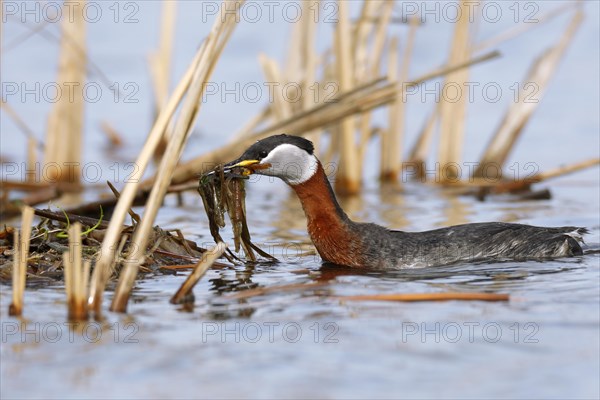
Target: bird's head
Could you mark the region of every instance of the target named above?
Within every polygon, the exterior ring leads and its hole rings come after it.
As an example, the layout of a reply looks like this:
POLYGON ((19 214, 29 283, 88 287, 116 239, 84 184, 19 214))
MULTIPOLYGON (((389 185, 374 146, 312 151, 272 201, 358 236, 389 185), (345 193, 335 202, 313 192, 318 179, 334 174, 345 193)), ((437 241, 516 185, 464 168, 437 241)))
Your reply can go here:
POLYGON ((225 165, 225 168, 244 167, 248 174, 252 173, 277 177, 283 180, 290 185, 297 185, 305 182, 311 178, 317 170, 319 162, 314 154, 314 147, 312 142, 301 137, 282 134, 269 137, 258 141, 252 145, 236 160, 225 165))

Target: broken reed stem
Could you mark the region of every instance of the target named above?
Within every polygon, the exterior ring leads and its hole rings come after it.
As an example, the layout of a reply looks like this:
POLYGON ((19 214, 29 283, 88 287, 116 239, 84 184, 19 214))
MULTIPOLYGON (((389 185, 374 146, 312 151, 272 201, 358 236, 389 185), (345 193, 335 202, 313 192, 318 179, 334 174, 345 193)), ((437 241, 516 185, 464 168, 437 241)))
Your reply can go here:
POLYGON ((175 304, 179 304, 186 301, 184 300, 191 294, 194 287, 212 265, 224 252, 227 248, 226 244, 220 241, 218 244, 204 253, 202 258, 195 266, 193 270, 170 300, 170 303, 175 304))
POLYGON ((117 312, 125 312, 128 300, 136 278, 139 266, 144 262, 146 249, 154 221, 171 181, 172 175, 182 153, 199 111, 205 86, 224 47, 236 25, 239 8, 242 2, 236 1, 226 1, 221 4, 221 9, 231 10, 230 4, 234 6, 236 13, 221 13, 216 19, 210 34, 205 41, 206 45, 202 54, 177 120, 174 131, 160 165, 157 180, 152 189, 141 221, 136 228, 132 241, 133 251, 127 256, 110 309, 117 312))
MULTIPOLYGON (((179 165, 173 175, 172 184, 180 184, 197 178, 198 173, 206 172, 212 166, 229 160, 239 156, 240 149, 247 147, 257 140, 282 132, 287 132, 302 136, 316 128, 328 126, 339 121, 348 116, 367 111, 388 104, 404 94, 406 89, 420 84, 427 80, 433 79, 455 70, 490 60, 501 55, 495 51, 474 58, 466 62, 455 65, 441 67, 409 82, 401 84, 390 83, 384 86, 377 86, 378 80, 355 90, 340 94, 335 101, 317 105, 308 110, 296 114, 287 120, 276 123, 259 131, 236 143, 231 143, 179 165)), ((142 187, 148 188, 154 184, 157 177, 153 177, 141 183, 142 187)))
POLYGON ((557 168, 540 173, 533 178, 538 182, 554 178, 579 171, 600 164, 600 158, 595 158, 573 164, 559 167, 557 168))
POLYGON ((21 230, 15 230, 14 235, 14 246, 12 278, 12 302, 9 306, 9 315, 14 316, 21 316, 23 309, 23 297, 25 288, 27 267, 27 263, 29 255, 29 248, 31 232, 31 227, 35 210, 29 207, 24 207, 22 213, 21 230))
POLYGON ((14 235, 12 277, 12 302, 9 306, 9 315, 14 316, 21 316, 23 305, 23 298, 24 286, 22 276, 20 258, 21 260, 20 232, 18 229, 14 231, 14 235))
POLYGON ((403 294, 384 294, 345 296, 338 296, 338 300, 359 301, 386 301, 409 302, 434 301, 448 301, 452 300, 463 301, 509 301, 510 299, 509 294, 481 293, 457 292, 449 292, 447 293, 425 293, 403 294))
POLYGON ((194 57, 170 98, 166 106, 162 109, 157 118, 136 161, 136 167, 124 188, 113 212, 110 223, 107 229, 92 276, 90 291, 89 303, 94 312, 99 315, 104 289, 114 266, 115 254, 114 250, 120 237, 124 221, 138 192, 138 186, 145 171, 166 129, 168 124, 190 84, 204 48, 204 43, 194 57))
MULTIPOLYGON (((471 178, 466 180, 444 183, 445 188, 472 188, 487 189, 496 194, 511 192, 521 192, 525 190, 529 190, 531 185, 577 172, 600 164, 600 158, 595 158, 563 166, 546 171, 521 180, 504 180, 477 178, 471 178)), ((460 190, 455 193, 462 194, 472 194, 472 191, 466 191, 460 190)))
POLYGON ((68 319, 74 321, 82 321, 88 319, 88 307, 87 300, 90 265, 90 261, 83 262, 82 255, 81 224, 78 221, 70 226, 68 231, 69 241, 69 250, 63 253, 65 288, 67 297, 68 319))
POLYGON ((574 15, 558 43, 536 58, 527 74, 524 85, 520 87, 518 101, 510 106, 497 130, 481 158, 478 168, 474 171, 473 176, 492 179, 496 179, 502 167, 523 129, 538 106, 547 86, 566 50, 572 40, 584 17, 583 11, 579 10, 574 15), (535 101, 530 100, 531 88, 536 89, 536 96, 535 101), (495 168, 488 168, 491 164, 495 168))

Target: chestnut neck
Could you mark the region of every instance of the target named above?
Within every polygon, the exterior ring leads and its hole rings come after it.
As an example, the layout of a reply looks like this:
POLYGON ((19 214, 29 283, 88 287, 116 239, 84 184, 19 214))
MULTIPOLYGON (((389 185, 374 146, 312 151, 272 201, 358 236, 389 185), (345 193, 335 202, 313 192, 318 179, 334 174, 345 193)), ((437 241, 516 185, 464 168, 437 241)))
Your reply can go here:
POLYGON ((289 185, 293 188, 300 200, 308 220, 309 226, 320 221, 327 221, 327 223, 333 222, 337 224, 342 224, 348 222, 349 220, 346 214, 340 206, 337 200, 331 185, 320 162, 318 162, 317 169, 311 178, 301 184, 289 185))
POLYGON ((357 255, 361 253, 361 241, 357 231, 353 229, 353 223, 339 206, 332 188, 319 161, 316 171, 312 177, 303 183, 295 185, 290 185, 296 193, 300 200, 307 218, 307 224, 308 232, 318 252, 323 260, 346 266, 358 265, 361 261, 357 255))

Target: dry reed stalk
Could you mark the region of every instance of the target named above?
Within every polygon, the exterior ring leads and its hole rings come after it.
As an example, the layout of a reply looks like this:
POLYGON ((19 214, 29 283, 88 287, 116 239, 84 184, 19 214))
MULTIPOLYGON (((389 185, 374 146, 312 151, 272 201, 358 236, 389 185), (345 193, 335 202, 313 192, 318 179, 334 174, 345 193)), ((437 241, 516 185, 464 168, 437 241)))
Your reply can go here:
POLYGON ((67 296, 68 320, 79 321, 87 320, 88 316, 87 294, 89 278, 90 262, 88 261, 83 262, 82 257, 81 224, 77 222, 70 226, 68 231, 69 241, 69 250, 63 253, 63 265, 64 271, 65 289, 67 296))
POLYGON ((5 186, 5 182, 2 182, 2 186, 0 192, 0 220, 8 219, 20 215, 22 210, 21 209, 23 205, 30 206, 34 206, 42 203, 46 203, 59 197, 60 193, 55 186, 50 186, 32 185, 36 187, 34 191, 23 198, 19 200, 19 205, 9 202, 8 197, 9 191, 5 186))
MULTIPOLYGON (((392 154, 389 149, 391 142, 390 138, 399 128, 399 121, 396 114, 397 105, 403 101, 396 99, 390 105, 388 109, 388 129, 384 130, 380 136, 380 179, 384 181, 394 181, 398 176, 392 176, 391 159, 392 154)), ((398 54, 399 38, 394 36, 390 41, 388 55, 388 80, 391 82, 398 83, 398 54)))
MULTIPOLYGON (((440 131, 438 160, 441 166, 448 171, 447 178, 456 178, 460 172, 455 168, 449 166, 460 162, 463 143, 467 108, 466 97, 461 95, 458 90, 458 99, 447 99, 445 95, 446 90, 442 90, 440 114, 440 131)), ((469 58, 471 51, 470 36, 469 32, 470 24, 468 13, 464 12, 456 23, 449 59, 450 64, 463 62, 469 58)), ((447 75, 442 88, 457 87, 461 90, 468 79, 468 68, 447 75)), ((468 10, 468 0, 461 0, 461 10, 468 10)))
POLYGON ((24 280, 21 265, 21 260, 20 231, 16 229, 13 234, 13 255, 12 278, 12 301, 9 307, 9 315, 14 316, 22 316, 24 285, 24 280))
MULTIPOLYGON (((73 184, 79 184, 81 176, 81 163, 84 108, 85 105, 82 88, 85 83, 87 66, 86 41, 86 21, 82 12, 75 12, 68 18, 62 18, 60 50, 57 83, 62 87, 76 88, 67 95, 60 96, 59 100, 55 103, 49 115, 44 158, 44 163, 57 163, 60 168, 52 170, 44 177, 51 181, 67 182, 73 184)), ((72 5, 78 10, 83 10, 86 4, 86 0, 73 0, 72 5)))
POLYGON ((120 239, 123 224, 138 191, 138 185, 167 127, 169 121, 172 117, 191 82, 205 46, 203 45, 197 52, 171 96, 167 105, 160 113, 154 124, 136 161, 136 168, 121 193, 120 198, 114 210, 102 244, 92 276, 90 291, 89 303, 94 312, 99 315, 102 302, 103 292, 106 284, 114 265, 115 256, 114 249, 120 239))
POLYGON ((531 29, 536 28, 547 22, 548 22, 557 17, 562 15, 571 8, 581 6, 581 2, 577 1, 575 2, 567 2, 535 18, 535 23, 523 23, 510 28, 493 37, 475 45, 474 48, 474 52, 478 52, 493 48, 503 43, 521 35, 531 29))
POLYGON ((338 299, 344 301, 386 301, 409 302, 432 301, 448 301, 452 300, 465 301, 509 301, 510 299, 509 294, 481 293, 457 292, 449 292, 447 293, 425 293, 403 294, 384 294, 345 296, 339 296, 338 299))
MULTIPOLYGON (((157 116, 166 105, 168 100, 169 85, 171 69, 172 47, 176 17, 176 12, 177 2, 169 0, 163 0, 161 15, 162 16, 159 37, 159 46, 157 50, 149 55, 150 74, 154 90, 155 98, 155 113, 157 116)), ((170 124, 164 132, 160 142, 155 151, 153 157, 154 161, 158 164, 164 153, 173 130, 170 124)))
MULTIPOLYGON (((280 121, 290 117, 292 113, 291 108, 291 103, 284 97, 284 93, 280 90, 274 91, 273 102, 271 105, 272 113, 276 121, 280 121)), ((261 65, 266 82, 284 84, 279 68, 275 60, 271 59, 264 54, 260 53, 259 56, 259 61, 261 65)))
POLYGON ((284 75, 283 77, 286 82, 297 82, 296 80, 300 75, 300 55, 299 50, 301 46, 302 25, 297 21, 292 25, 291 36, 288 42, 289 46, 283 67, 284 75))
POLYGON ((159 36, 159 45, 157 50, 149 55, 149 60, 152 83, 154 89, 155 99, 155 107, 157 111, 157 115, 166 105, 168 101, 168 97, 171 67, 172 52, 177 6, 177 2, 169 0, 162 0, 161 21, 159 36))
POLYGON ((584 17, 583 11, 578 10, 574 15, 561 38, 556 45, 547 50, 534 61, 524 80, 525 84, 520 88, 517 102, 510 105, 500 125, 482 156, 478 167, 474 172, 473 176, 491 179, 496 179, 509 154, 528 121, 538 106, 547 86, 566 50, 573 38, 584 17), (528 99, 532 92, 527 88, 535 88, 536 92, 534 101, 528 99), (487 168, 492 164, 495 168, 487 168))
POLYGON ((272 107, 267 106, 261 112, 253 117, 237 132, 228 139, 228 143, 233 143, 241 139, 255 131, 259 126, 272 117, 272 107))
POLYGON ((104 132, 109 141, 110 147, 113 148, 117 148, 122 147, 123 143, 122 135, 107 121, 102 121, 100 125, 100 129, 104 132))
POLYGON ((555 178, 583 170, 600 164, 600 159, 596 158, 560 167, 540 173, 526 179, 518 181, 511 181, 491 182, 487 179, 481 178, 475 178, 472 183, 473 184, 479 183, 480 188, 491 188, 493 193, 497 194, 509 192, 521 192, 526 190, 530 190, 532 184, 555 178))
POLYGON ((15 190, 28 192, 30 191, 34 191, 51 188, 52 185, 45 183, 32 183, 24 181, 19 181, 1 180, 2 185, 1 188, 3 190, 15 190))
MULTIPOLYGON (((375 1, 364 1, 358 21, 354 25, 352 40, 353 56, 353 63, 354 82, 359 84, 369 80, 371 71, 369 58, 368 54, 369 38, 373 36, 377 25, 372 23, 371 21, 377 11, 377 6, 382 4, 375 1)), ((371 113, 365 113, 357 116, 355 122, 359 133, 360 131, 360 143, 358 159, 361 164, 364 159, 364 153, 366 150, 366 146, 371 128, 371 113)), ((332 138, 328 149, 324 157, 326 163, 331 162, 339 145, 338 129, 336 129, 332 138)), ((362 170, 362 165, 357 169, 362 170)))
MULTIPOLYGON (((302 6, 301 28, 302 32, 300 44, 301 64, 303 75, 301 82, 302 94, 300 106, 300 110, 306 110, 313 106, 319 102, 320 97, 315 99, 314 85, 318 83, 316 75, 317 69, 317 55, 315 50, 318 21, 314 16, 312 9, 316 6, 320 6, 319 0, 311 2, 301 2, 302 6)), ((320 138, 321 132, 318 130, 307 133, 307 138, 313 142, 316 148, 320 147, 320 138)))
MULTIPOLYGON (((402 142, 404 137, 405 117, 405 103, 403 99, 395 101, 390 107, 389 112, 389 130, 383 135, 387 136, 387 146, 381 148, 382 156, 386 161, 385 165, 381 163, 380 178, 384 181, 390 181, 395 182, 401 172, 402 160, 402 142)), ((416 35, 416 30, 420 26, 420 22, 418 18, 411 18, 409 24, 409 30, 404 52, 402 58, 402 63, 397 81, 404 82, 408 80, 410 63, 416 35)), ((392 64, 387 68, 390 70, 397 68, 396 64, 392 64)), ((391 76, 389 81, 393 81, 396 74, 395 69, 391 76)), ((392 58, 393 54, 391 51, 388 56, 392 58)))
POLYGON ((329 286, 330 282, 313 282, 309 283, 291 284, 257 288, 244 290, 230 295, 224 296, 222 297, 228 300, 239 300, 279 292, 287 292, 317 289, 329 286))
MULTIPOLYGON (((420 171, 421 174, 424 170, 425 162, 433 137, 435 125, 439 121, 440 111, 442 103, 438 101, 435 108, 428 118, 420 134, 409 154, 408 163, 415 165, 420 171)), ((476 56, 473 60, 478 60, 478 62, 489 60, 500 56, 500 52, 494 51, 481 58, 476 56)), ((430 78, 421 77, 421 79, 426 80, 430 78)), ((440 72, 436 70, 434 73, 440 72)))
POLYGON ((369 62, 367 50, 369 36, 374 29, 375 25, 370 22, 376 10, 377 1, 363 1, 363 5, 361 10, 361 14, 354 27, 353 35, 354 63, 354 82, 361 82, 366 80, 369 62))
POLYGON ((572 173, 595 166, 600 164, 600 158, 596 158, 560 167, 540 173, 534 177, 538 183, 539 182, 572 173))
POLYGON ((375 23, 375 30, 371 53, 370 52, 369 59, 371 60, 369 78, 373 78, 379 75, 381 68, 381 63, 383 52, 385 46, 388 28, 394 5, 394 1, 386 1, 381 4, 380 14, 380 19, 376 25, 375 23))
MULTIPOLYGON (((118 201, 120 197, 120 193, 119 192, 110 181, 107 181, 107 184, 115 197, 118 201)), ((134 220, 136 224, 140 222, 140 218, 138 214, 136 213, 130 208, 128 211, 129 214, 132 219, 133 222, 134 220)))
POLYGON ((421 178, 424 176, 425 164, 433 136, 435 126, 439 118, 439 111, 441 103, 436 103, 436 106, 427 119, 414 145, 409 154, 407 164, 411 165, 416 168, 417 173, 415 177, 419 177, 421 178))
POLYGON ((173 270, 177 271, 178 270, 189 269, 193 269, 195 268, 197 264, 180 264, 178 265, 164 265, 159 267, 159 269, 173 270))
POLYGON ((155 184, 148 199, 142 220, 136 228, 132 241, 132 246, 134 250, 130 252, 125 262, 111 306, 111 311, 125 312, 128 300, 136 278, 139 266, 144 262, 146 249, 155 217, 161 205, 186 142, 192 129, 200 108, 202 95, 208 80, 224 47, 237 23, 238 14, 242 1, 224 1, 221 5, 221 10, 231 10, 230 4, 235 7, 235 13, 220 13, 221 18, 217 18, 207 39, 199 62, 176 122, 174 132, 161 163, 155 184))
POLYGON ((26 166, 27 164, 26 175, 26 182, 33 183, 37 181, 36 172, 35 174, 36 169, 36 165, 38 161, 37 154, 37 149, 38 147, 37 140, 32 137, 27 139, 27 161, 26 166))
POLYGON ((537 183, 574 173, 600 164, 600 158, 594 158, 552 169, 532 176, 522 180, 493 180, 482 178, 471 178, 468 180, 464 180, 446 183, 445 186, 451 195, 455 196, 460 195, 470 195, 475 194, 478 196, 484 196, 490 193, 496 194, 529 192, 525 196, 531 195, 536 196, 537 192, 531 192, 531 186, 537 183), (479 189, 476 193, 472 192, 474 188, 479 189))
POLYGON ((12 302, 9 306, 9 315, 14 316, 21 316, 23 309, 23 297, 25 288, 28 258, 31 233, 31 227, 34 214, 34 210, 30 207, 25 206, 22 212, 21 229, 19 233, 18 229, 14 231, 14 248, 12 278, 12 302))
MULTIPOLYGON (((389 1, 380 3, 379 16, 377 23, 373 23, 373 42, 371 52, 368 58, 371 62, 362 80, 375 78, 381 69, 381 62, 386 40, 386 34, 390 19, 392 14, 394 2, 389 1)), ((363 169, 364 157, 373 130, 371 126, 372 117, 370 112, 359 115, 358 121, 358 127, 360 134, 360 143, 358 152, 359 170, 363 169)), ((395 82, 397 79, 390 79, 391 82, 395 82)), ((397 70, 397 66, 393 68, 397 70)), ((389 128, 386 132, 390 132, 389 128)), ((397 60, 397 53, 395 57, 397 60)))
MULTIPOLYGON (((345 118, 340 121, 339 144, 340 142, 339 164, 338 173, 335 182, 335 188, 340 193, 349 195, 358 193, 360 189, 360 172, 358 168, 358 154, 356 145, 353 120, 350 118, 345 118)), ((351 68, 352 64, 350 34, 350 23, 348 9, 348 4, 343 0, 338 0, 338 21, 335 33, 336 69, 339 87, 340 92, 351 90, 353 85, 351 68)))
MULTIPOLYGON (((365 112, 390 103, 403 94, 406 89, 420 84, 427 80, 433 79, 461 68, 484 62, 499 56, 499 52, 492 52, 474 58, 463 63, 438 68, 406 83, 399 85, 392 83, 383 86, 377 85, 381 82, 377 80, 359 88, 339 95, 336 101, 318 105, 310 109, 297 114, 288 119, 265 128, 238 142, 229 144, 197 157, 178 166, 173 175, 172 184, 180 184, 197 178, 197 174, 205 172, 210 169, 209 166, 225 162, 239 156, 240 152, 257 140, 283 132, 302 136, 313 129, 328 126, 354 114, 365 112)), ((141 183, 142 187, 151 187, 157 177, 153 177, 141 183)))
POLYGON ((175 304, 179 304, 185 301, 186 298, 191 294, 194 287, 218 258, 223 254, 227 247, 224 242, 219 242, 218 244, 204 253, 202 259, 195 265, 193 270, 180 287, 170 300, 170 303, 175 304))
MULTIPOLYGON (((32 139, 37 141, 36 135, 33 131, 27 124, 9 104, 3 100, 0 100, 0 109, 3 109, 5 113, 9 116, 21 131, 28 139, 32 139)), ((44 149, 44 144, 38 141, 38 145, 40 150, 44 149)))

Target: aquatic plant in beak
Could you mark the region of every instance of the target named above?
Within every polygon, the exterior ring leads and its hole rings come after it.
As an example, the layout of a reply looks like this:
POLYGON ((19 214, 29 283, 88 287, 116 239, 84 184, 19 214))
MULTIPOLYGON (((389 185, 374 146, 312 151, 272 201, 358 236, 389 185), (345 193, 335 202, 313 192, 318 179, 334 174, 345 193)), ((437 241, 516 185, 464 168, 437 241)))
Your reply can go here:
MULTIPOLYGON (((226 226, 225 219, 225 213, 227 213, 231 222, 236 254, 242 247, 246 258, 253 262, 257 260, 255 252, 268 260, 275 261, 276 259, 252 243, 250 234, 246 219, 245 194, 245 181, 252 172, 252 163, 244 163, 234 162, 224 166, 220 165, 200 177, 198 191, 203 201, 205 211, 209 221, 210 232, 216 243, 223 242, 219 231, 226 226)), ((228 248, 225 255, 230 262, 240 259, 228 248)))

